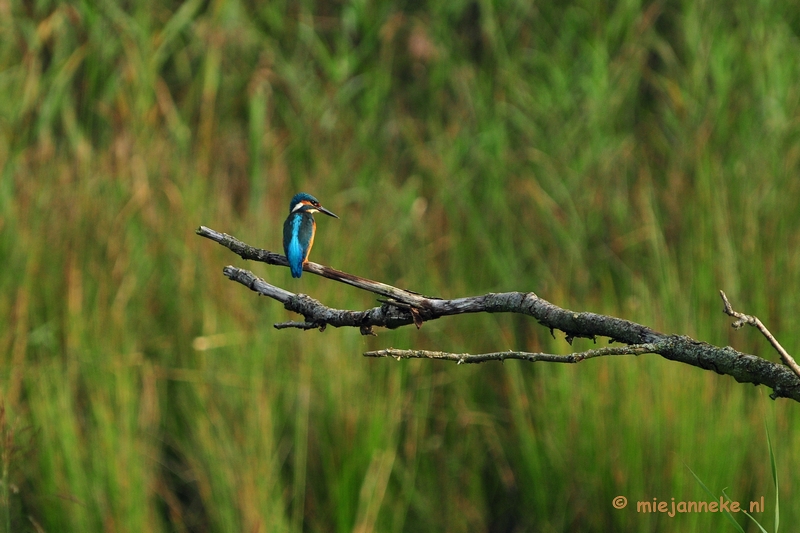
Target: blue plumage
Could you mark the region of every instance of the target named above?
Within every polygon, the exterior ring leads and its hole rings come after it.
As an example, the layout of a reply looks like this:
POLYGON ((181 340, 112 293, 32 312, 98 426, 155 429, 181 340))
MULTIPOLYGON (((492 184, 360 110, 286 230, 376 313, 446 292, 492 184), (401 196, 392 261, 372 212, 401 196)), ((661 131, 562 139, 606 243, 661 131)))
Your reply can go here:
POLYGON ((297 278, 301 277, 304 264, 308 259, 314 241, 316 226, 312 213, 321 212, 338 219, 339 217, 330 211, 321 206, 317 199, 306 193, 298 193, 292 199, 289 206, 290 212, 284 224, 283 239, 284 251, 290 266, 292 277, 297 278))

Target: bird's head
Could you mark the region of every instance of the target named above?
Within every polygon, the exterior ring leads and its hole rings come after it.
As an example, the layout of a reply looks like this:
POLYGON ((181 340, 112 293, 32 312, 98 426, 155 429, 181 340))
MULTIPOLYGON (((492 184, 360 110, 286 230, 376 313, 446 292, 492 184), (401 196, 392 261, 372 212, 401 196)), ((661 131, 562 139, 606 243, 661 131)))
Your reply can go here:
POLYGON ((305 212, 311 214, 318 212, 321 212, 335 218, 340 218, 332 212, 321 206, 318 200, 310 194, 304 193, 298 193, 290 200, 290 214, 305 212))

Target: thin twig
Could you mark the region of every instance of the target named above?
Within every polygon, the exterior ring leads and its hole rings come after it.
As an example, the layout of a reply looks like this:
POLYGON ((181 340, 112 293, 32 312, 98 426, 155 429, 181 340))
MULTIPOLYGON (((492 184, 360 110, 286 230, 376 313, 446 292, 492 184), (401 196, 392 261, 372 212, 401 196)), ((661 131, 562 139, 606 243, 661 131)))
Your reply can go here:
POLYGON ((512 351, 477 354, 464 353, 460 354, 436 351, 387 349, 365 352, 364 357, 391 357, 398 360, 413 358, 435 359, 453 361, 459 364, 475 364, 490 361, 504 361, 508 359, 524 360, 530 362, 540 361, 558 363, 578 363, 584 360, 604 356, 637 355, 648 353, 657 353, 659 345, 655 343, 608 347, 596 349, 565 355, 512 351))
POLYGON ((767 339, 773 347, 779 354, 784 363, 800 378, 800 367, 794 359, 782 346, 757 317, 734 311, 725 293, 720 289, 720 294, 724 304, 724 312, 728 315, 737 319, 732 324, 733 329, 738 329, 742 327, 746 324, 756 327, 767 339))
POLYGON ((288 321, 286 322, 274 324, 275 329, 282 329, 293 328, 305 330, 313 329, 317 329, 324 330, 325 326, 324 324, 321 326, 315 323, 307 322, 288 321))

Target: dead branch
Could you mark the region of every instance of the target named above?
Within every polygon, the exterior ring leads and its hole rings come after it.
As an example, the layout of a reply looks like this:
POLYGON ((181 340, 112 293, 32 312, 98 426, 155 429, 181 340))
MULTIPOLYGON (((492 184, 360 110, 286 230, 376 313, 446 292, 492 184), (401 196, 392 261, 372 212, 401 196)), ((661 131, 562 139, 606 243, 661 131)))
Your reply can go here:
POLYGON ((757 317, 741 313, 734 311, 727 297, 724 292, 720 290, 720 294, 724 304, 724 312, 732 317, 737 318, 732 324, 733 329, 740 329, 744 324, 748 324, 757 328, 763 334, 773 347, 779 354, 784 363, 800 378, 800 367, 794 359, 782 346, 757 317))
MULTIPOLYGON (((276 324, 275 328, 324 329, 329 325, 336 327, 358 327, 363 335, 374 334, 374 326, 393 328, 414 324, 419 328, 425 322, 447 316, 468 313, 517 313, 531 316, 548 329, 563 331, 569 344, 575 338, 605 337, 628 346, 603 348, 564 356, 518 352, 499 352, 491 354, 450 354, 443 352, 384 350, 363 354, 371 357, 420 358, 439 359, 467 363, 511 359, 538 361, 576 363, 593 357, 653 353, 668 359, 734 377, 738 382, 769 386, 773 390, 771 398, 786 397, 800 402, 800 379, 787 367, 756 356, 739 352, 729 347, 720 348, 685 336, 663 334, 643 325, 619 318, 587 312, 576 312, 561 308, 529 292, 493 293, 449 300, 430 297, 356 276, 311 262, 304 265, 306 271, 386 297, 380 307, 359 311, 333 309, 306 295, 293 293, 272 285, 248 271, 227 265, 222 271, 226 276, 258 293, 281 302, 286 309, 303 316, 305 321, 276 324)), ((246 259, 284 266, 289 266, 283 255, 252 247, 228 235, 200 226, 197 234, 215 241, 246 259)))
POLYGON ((659 345, 651 343, 638 345, 606 347, 565 355, 511 351, 480 354, 471 354, 465 353, 459 354, 435 351, 387 349, 365 352, 364 357, 391 357, 397 360, 415 358, 434 359, 452 361, 458 364, 475 364, 487 361, 498 361, 502 362, 508 359, 514 359, 535 362, 539 361, 559 363, 578 363, 584 360, 604 356, 637 355, 657 352, 659 345))

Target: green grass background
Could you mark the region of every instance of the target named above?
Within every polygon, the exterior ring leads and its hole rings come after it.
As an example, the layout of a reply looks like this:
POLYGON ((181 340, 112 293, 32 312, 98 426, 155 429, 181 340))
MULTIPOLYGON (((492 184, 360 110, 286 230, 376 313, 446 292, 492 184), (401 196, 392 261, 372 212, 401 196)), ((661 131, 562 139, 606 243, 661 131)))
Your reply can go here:
MULTIPOLYGON (((570 345, 524 316, 494 315, 454 317, 365 339, 356 330, 276 331, 271 324, 297 317, 221 276, 223 265, 239 265, 290 291, 307 293, 336 308, 359 309, 375 305, 374 296, 306 274, 295 281, 285 269, 246 262, 193 232, 202 224, 278 252, 289 198, 300 190, 313 193, 342 220, 320 217, 313 261, 442 298, 529 289, 562 307, 605 313, 778 360, 755 330, 732 331, 716 291, 724 288, 736 308, 759 316, 792 353, 800 346, 796 325, 800 272, 800 9, 788 1, 525 2, 455 1, 402 2, 84 1, 0 1, 0 338, 2 411, 2 527, 9 531, 319 532, 718 531, 731 527, 720 514, 637 514, 636 500, 709 500, 686 466, 710 488, 746 504, 765 495, 766 509, 754 516, 773 532, 775 504, 764 425, 771 433, 778 466, 782 526, 800 523, 796 488, 800 482, 798 405, 768 399, 769 391, 653 356, 596 360, 573 366, 511 362, 468 366, 426 361, 368 360, 361 352, 387 347, 479 352, 512 349, 568 353, 570 345), (617 494, 629 498, 626 510, 611 507, 617 494)), ((757 531, 741 513, 734 518, 748 531, 757 531)), ((594 346, 576 339, 575 350, 594 346)))

